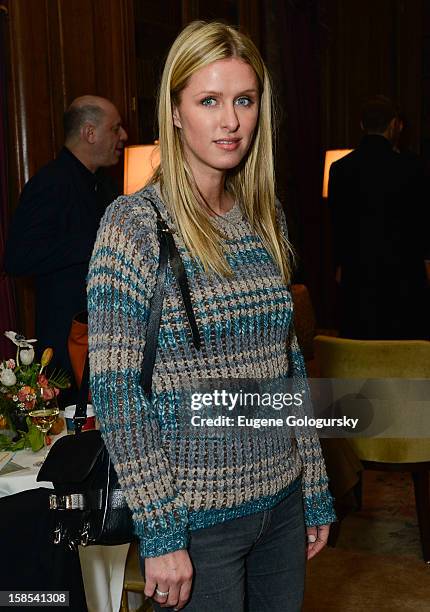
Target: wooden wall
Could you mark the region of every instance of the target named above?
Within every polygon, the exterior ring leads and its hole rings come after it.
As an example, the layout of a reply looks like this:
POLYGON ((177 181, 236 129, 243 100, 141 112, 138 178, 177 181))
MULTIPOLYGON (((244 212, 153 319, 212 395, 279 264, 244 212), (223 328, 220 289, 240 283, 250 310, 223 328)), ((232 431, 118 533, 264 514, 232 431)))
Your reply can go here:
POLYGON ((117 106, 133 138, 136 122, 133 114, 134 70, 130 71, 129 57, 134 57, 134 35, 129 33, 130 20, 133 4, 127 0, 49 0, 9 0, 10 68, 10 105, 11 131, 13 135, 13 160, 17 169, 17 190, 21 189, 24 183, 44 164, 53 158, 63 143, 62 116, 65 109, 75 97, 88 93, 104 96, 112 100, 117 106))
MULTIPOLYGON (((9 35, 9 96, 10 176, 11 180, 10 207, 14 210, 19 193, 28 179, 42 166, 52 159, 63 144, 62 116, 65 109, 75 97, 89 93, 105 96, 114 102, 122 115, 131 142, 136 142, 137 122, 135 105, 134 34, 131 29, 133 6, 131 0, 10 0, 4 4, 8 10, 7 24, 9 35)), ((29 336, 33 335, 34 308, 33 291, 30 279, 18 279, 16 285, 20 329, 29 336)), ((121 181, 121 165, 115 168, 116 177, 121 181)))
POLYGON ((430 2, 427 0, 423 2, 423 18, 422 22, 423 26, 422 70, 422 90, 421 105, 422 109, 421 126, 421 152, 427 163, 430 168, 430 2))
POLYGON ((428 0, 327 0, 320 0, 321 16, 326 26, 326 37, 321 49, 322 137, 323 148, 346 148, 355 147, 360 138, 360 108, 364 99, 375 94, 383 94, 398 102, 407 118, 409 126, 409 146, 418 153, 421 148, 422 98, 422 71, 424 28, 424 5, 428 0))

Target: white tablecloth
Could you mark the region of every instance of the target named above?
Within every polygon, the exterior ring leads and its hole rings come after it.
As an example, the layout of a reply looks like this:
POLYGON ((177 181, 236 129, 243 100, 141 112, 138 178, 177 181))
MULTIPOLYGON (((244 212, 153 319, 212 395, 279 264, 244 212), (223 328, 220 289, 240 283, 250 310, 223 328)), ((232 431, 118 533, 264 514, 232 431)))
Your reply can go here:
MULTIPOLYGON (((84 583, 86 599, 89 612, 119 612, 124 575, 125 565, 129 544, 118 546, 90 546, 86 548, 79 547, 79 553, 84 583)), ((43 450, 35 453, 30 450, 21 450, 14 454, 12 461, 26 469, 5 474, 0 474, 0 497, 14 494, 26 490, 42 487, 52 487, 51 483, 35 481, 40 468, 32 465, 43 457, 43 450)), ((60 436, 53 436, 54 440, 60 436)))
POLYGON ((30 450, 22 450, 14 453, 11 460, 14 463, 26 469, 9 473, 4 475, 0 475, 0 497, 11 495, 23 491, 42 487, 51 488, 53 483, 41 482, 37 482, 36 478, 39 468, 32 465, 37 461, 40 461, 43 457, 43 450, 36 453, 30 450))

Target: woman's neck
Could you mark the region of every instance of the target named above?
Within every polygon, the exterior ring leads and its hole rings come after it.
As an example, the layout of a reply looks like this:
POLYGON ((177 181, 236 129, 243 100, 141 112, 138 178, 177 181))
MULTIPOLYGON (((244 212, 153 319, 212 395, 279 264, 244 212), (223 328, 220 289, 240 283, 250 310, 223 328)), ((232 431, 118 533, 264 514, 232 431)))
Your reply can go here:
POLYGON ((223 174, 221 178, 219 174, 217 175, 201 177, 196 177, 196 184, 199 194, 209 208, 211 212, 217 215, 223 215, 231 209, 234 203, 232 196, 225 190, 225 174, 223 174))

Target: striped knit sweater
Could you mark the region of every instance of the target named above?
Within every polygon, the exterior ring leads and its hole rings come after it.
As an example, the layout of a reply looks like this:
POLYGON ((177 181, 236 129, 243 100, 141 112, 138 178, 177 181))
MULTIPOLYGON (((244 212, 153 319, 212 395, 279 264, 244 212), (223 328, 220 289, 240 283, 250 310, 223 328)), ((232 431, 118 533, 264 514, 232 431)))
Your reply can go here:
POLYGON ((120 198, 109 207, 100 226, 90 265, 88 283, 89 338, 92 398, 104 437, 133 517, 143 557, 157 556, 186 547, 190 531, 273 507, 301 482, 306 524, 310 526, 332 522, 335 518, 318 438, 309 436, 292 439, 281 431, 250 433, 248 428, 225 429, 215 435, 206 435, 199 426, 185 430, 178 425, 183 408, 178 390, 201 379, 245 379, 270 380, 293 378, 299 386, 305 384, 305 370, 292 325, 292 304, 290 292, 283 283, 277 267, 237 205, 225 215, 214 220, 225 233, 227 258, 234 274, 228 278, 206 274, 199 263, 192 260, 179 234, 173 234, 188 276, 194 310, 202 341, 201 350, 194 349, 181 297, 169 267, 167 271, 151 401, 143 394, 139 381, 150 301, 155 285, 159 251, 155 213, 145 198, 152 198, 170 227, 172 222, 156 189, 149 187, 134 195, 120 198))

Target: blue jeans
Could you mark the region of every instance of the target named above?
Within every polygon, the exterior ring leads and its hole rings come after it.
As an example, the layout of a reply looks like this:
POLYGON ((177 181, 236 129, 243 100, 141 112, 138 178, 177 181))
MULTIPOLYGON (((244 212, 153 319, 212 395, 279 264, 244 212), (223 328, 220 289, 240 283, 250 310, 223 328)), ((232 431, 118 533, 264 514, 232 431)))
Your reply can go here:
MULTIPOLYGON (((192 532, 188 550, 194 567, 194 575, 192 593, 188 604, 183 608, 184 612, 299 612, 302 607, 306 559, 305 531, 301 488, 299 487, 272 509, 192 532)), ((155 612, 170 610, 153 603, 155 612)))

